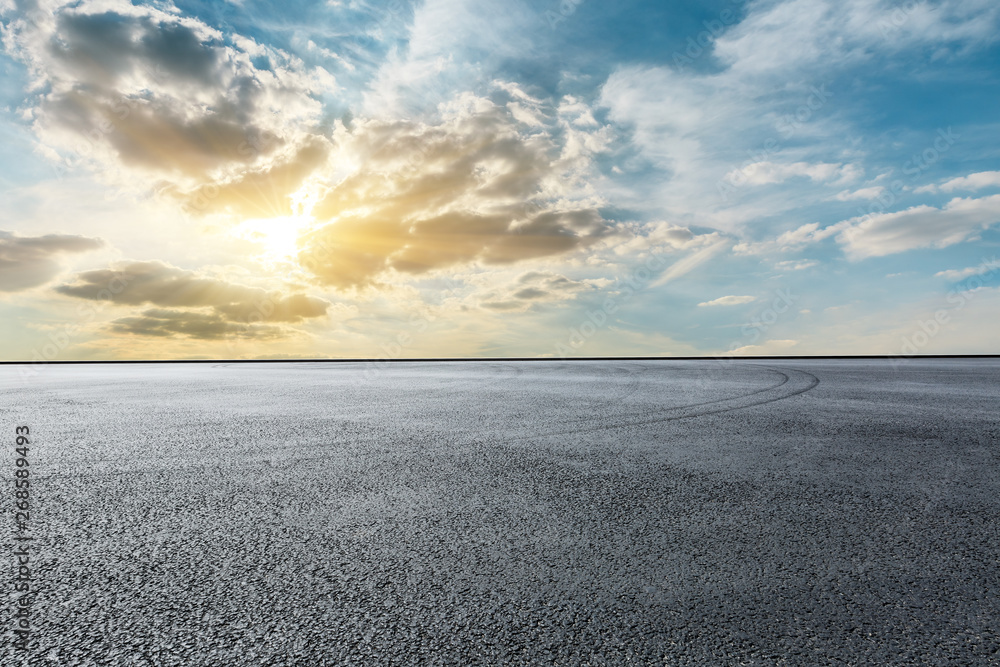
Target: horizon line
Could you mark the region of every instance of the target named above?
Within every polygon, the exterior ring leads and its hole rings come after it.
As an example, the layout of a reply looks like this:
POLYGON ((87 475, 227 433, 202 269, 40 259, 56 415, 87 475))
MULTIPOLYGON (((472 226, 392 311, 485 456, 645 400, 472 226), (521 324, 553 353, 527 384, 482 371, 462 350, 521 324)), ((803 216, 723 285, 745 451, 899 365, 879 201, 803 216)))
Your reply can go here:
POLYGON ((898 355, 874 354, 869 355, 738 355, 684 356, 604 356, 582 357, 409 357, 392 358, 372 357, 348 358, 276 358, 254 359, 138 359, 116 360, 46 360, 28 361, 0 360, 0 365, 64 365, 209 363, 219 364, 246 363, 406 363, 449 362, 576 361, 675 361, 762 360, 814 360, 867 359, 871 360, 968 359, 1000 358, 1000 354, 949 354, 927 355, 898 355))

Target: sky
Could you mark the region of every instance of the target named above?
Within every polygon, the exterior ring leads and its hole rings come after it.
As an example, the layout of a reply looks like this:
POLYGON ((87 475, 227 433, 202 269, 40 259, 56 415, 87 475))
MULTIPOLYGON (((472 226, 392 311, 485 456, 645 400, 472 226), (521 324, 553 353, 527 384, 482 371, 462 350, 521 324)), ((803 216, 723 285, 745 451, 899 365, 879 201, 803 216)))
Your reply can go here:
POLYGON ((574 0, 330 0, 326 2, 0 1, 0 194, 0 349, 5 360, 652 356, 997 354, 1000 319, 1000 6, 993 0, 728 0, 662 2, 574 0))

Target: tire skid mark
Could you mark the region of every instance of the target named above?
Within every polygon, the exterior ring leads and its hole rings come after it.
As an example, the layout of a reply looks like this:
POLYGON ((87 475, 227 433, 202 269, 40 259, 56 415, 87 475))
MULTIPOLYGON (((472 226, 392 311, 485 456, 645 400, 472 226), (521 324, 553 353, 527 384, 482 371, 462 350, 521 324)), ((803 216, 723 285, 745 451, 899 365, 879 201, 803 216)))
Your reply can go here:
MULTIPOLYGON (((502 438, 507 442, 530 440, 546 437, 587 433, 633 427, 723 413, 780 401, 808 392, 820 384, 820 380, 811 373, 797 369, 769 367, 747 364, 746 367, 770 371, 782 376, 782 380, 774 385, 735 397, 664 409, 655 413, 643 413, 615 418, 610 423, 585 427, 508 437, 502 438)), ((38 476, 39 480, 51 478, 73 478, 146 474, 161 474, 169 470, 175 471, 185 469, 201 471, 205 469, 204 464, 190 464, 171 468, 153 468, 134 470, 114 470, 79 472, 56 472, 38 476)), ((294 458, 295 464, 327 459, 337 454, 322 454, 313 456, 299 457, 294 458)), ((471 441, 458 440, 455 444, 460 446, 478 443, 477 438, 471 441)), ((243 461, 242 465, 260 465, 264 460, 243 461)), ((317 448, 325 449, 335 443, 317 448)))
MULTIPOLYGON (((765 392, 772 391, 786 384, 789 380, 789 376, 774 368, 759 367, 753 367, 764 370, 780 375, 782 380, 776 384, 734 397, 723 399, 718 399, 668 408, 653 408, 625 415, 620 419, 637 420, 645 420, 656 419, 666 411, 678 410, 703 406, 712 406, 720 402, 753 396, 765 392)), ((579 424, 593 422, 596 418, 591 416, 564 421, 564 425, 579 424)), ((613 405, 634 394, 639 388, 638 386, 622 398, 609 401, 605 405, 613 405)))
POLYGON ((560 435, 567 435, 617 429, 678 420, 727 412, 771 403, 787 399, 811 390, 821 382, 814 374, 796 369, 752 366, 777 373, 784 378, 778 384, 735 397, 665 409, 658 412, 657 416, 635 415, 615 418, 612 423, 581 428, 547 432, 512 438, 512 440, 523 440, 560 435))
MULTIPOLYGON (((583 376, 595 384, 595 388, 591 390, 592 394, 608 398, 600 403, 600 408, 605 409, 623 402, 640 389, 641 385, 641 377, 646 371, 646 367, 622 364, 611 365, 601 364, 588 375, 583 376)), ((593 419, 592 415, 561 420, 564 425, 587 422, 593 419)), ((567 367, 575 370, 572 364, 567 367)))

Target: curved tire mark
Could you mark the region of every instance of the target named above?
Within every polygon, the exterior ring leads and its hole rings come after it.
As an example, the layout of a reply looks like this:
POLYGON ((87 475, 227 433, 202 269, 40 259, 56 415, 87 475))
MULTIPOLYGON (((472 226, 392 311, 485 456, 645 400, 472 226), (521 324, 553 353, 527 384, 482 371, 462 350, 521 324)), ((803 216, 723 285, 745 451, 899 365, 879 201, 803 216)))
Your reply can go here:
POLYGON ((778 384, 736 397, 664 409, 653 415, 633 415, 615 419, 614 423, 567 430, 548 432, 514 438, 520 440, 559 435, 566 435, 616 429, 678 420, 727 412, 780 401, 809 391, 818 385, 820 381, 815 375, 797 369, 754 366, 777 373, 784 378, 778 384))

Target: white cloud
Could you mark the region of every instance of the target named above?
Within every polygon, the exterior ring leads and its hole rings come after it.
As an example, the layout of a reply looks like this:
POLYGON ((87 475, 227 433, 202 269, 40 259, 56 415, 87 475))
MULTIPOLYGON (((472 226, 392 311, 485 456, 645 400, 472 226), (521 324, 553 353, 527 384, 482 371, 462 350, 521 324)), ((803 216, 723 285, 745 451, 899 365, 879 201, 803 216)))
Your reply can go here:
POLYGON ((802 270, 816 266, 820 263, 815 260, 787 260, 785 261, 780 261, 776 263, 775 267, 780 270, 802 270))
POLYGON ((728 173, 725 179, 737 185, 745 184, 752 185, 760 185, 780 183, 794 177, 806 177, 813 181, 820 182, 825 182, 837 179, 841 180, 853 177, 856 172, 850 166, 836 163, 816 163, 798 162, 787 164, 781 164, 768 161, 763 161, 750 164, 728 173))
POLYGON ((794 347, 799 344, 797 340, 789 339, 779 339, 777 340, 771 340, 764 343, 744 346, 732 350, 731 354, 739 356, 753 356, 780 355, 787 352, 788 348, 794 347))
POLYGON ((535 110, 531 109, 520 103, 516 102, 508 102, 507 107, 511 114, 517 121, 529 126, 538 127, 544 126, 545 122, 535 110))
POLYGON ((591 107, 580 100, 572 96, 565 96, 560 103, 558 111, 560 116, 566 118, 573 125, 580 127, 597 127, 599 124, 594 117, 591 107))
POLYGON ((702 302, 697 305, 700 307, 725 306, 732 306, 750 303, 756 300, 756 297, 750 296, 744 296, 728 295, 706 302, 702 302))
POLYGON ((990 187, 996 187, 1000 186, 1000 171, 988 171, 975 173, 964 177, 955 178, 942 183, 939 187, 941 191, 948 192, 959 190, 973 191, 990 187))
POLYGON ((456 91, 472 89, 481 79, 483 71, 497 71, 493 64, 508 58, 519 57, 536 49, 531 28, 543 26, 540 11, 523 0, 509 0, 503 3, 485 3, 475 0, 427 0, 416 7, 405 50, 392 52, 377 73, 364 97, 363 113, 368 117, 385 118, 411 117, 425 113, 453 96, 456 91))
POLYGON ((840 232, 836 238, 854 258, 859 258, 888 255, 922 247, 932 247, 941 248, 968 240, 984 229, 1000 221, 1000 194, 982 198, 957 198, 950 201, 942 209, 924 205, 896 212, 851 219, 821 231, 826 232, 836 229, 840 232))
POLYGON ((840 201, 867 200, 873 200, 879 197, 885 190, 885 186, 873 186, 852 191, 848 190, 844 190, 835 195, 833 199, 840 201))
POLYGON ((655 280, 649 286, 650 288, 662 285, 681 277, 701 265, 707 262, 719 253, 730 248, 733 243, 727 239, 722 239, 695 252, 677 261, 671 265, 655 280))
POLYGON ((856 217, 822 228, 818 223, 809 223, 781 234, 777 239, 755 243, 743 242, 736 245, 733 251, 739 254, 759 254, 774 251, 790 251, 834 237, 853 259, 888 255, 924 247, 942 248, 975 238, 978 233, 1000 221, 1000 194, 982 198, 955 198, 941 208, 923 205, 896 212, 856 217))
POLYGON ((603 244, 612 250, 617 257, 640 255, 647 252, 665 252, 709 246, 713 246, 723 240, 722 236, 716 232, 696 234, 688 228, 664 221, 657 221, 648 223, 631 222, 619 224, 617 228, 618 233, 603 244))
POLYGON ((783 2, 752 2, 746 19, 715 41, 714 54, 740 76, 786 75, 791 71, 811 70, 820 67, 829 69, 863 62, 879 51, 892 53, 916 46, 960 41, 975 43, 996 41, 997 5, 987 0, 943 0, 939 2, 896 3, 867 0, 791 0, 783 2), (780 49, 773 48, 773 44, 782 44, 780 49))
POLYGON ((842 150, 843 124, 824 109, 834 95, 824 86, 815 86, 813 80, 801 77, 781 82, 775 93, 761 97, 760 90, 775 90, 773 82, 739 78, 730 69, 711 76, 673 70, 669 67, 620 66, 602 87, 600 103, 608 109, 609 118, 629 130, 634 147, 658 171, 649 177, 648 189, 639 188, 631 205, 646 207, 654 205, 667 217, 686 225, 701 225, 739 234, 748 222, 763 215, 773 216, 818 198, 816 192, 857 179, 861 171, 853 163, 856 155, 842 150), (760 190, 749 185, 781 182, 797 176, 807 180, 807 187, 760 190), (787 122, 801 106, 809 104, 805 123, 787 122))
POLYGON ((935 277, 941 277, 953 282, 957 282, 969 277, 979 275, 990 273, 1000 268, 1000 264, 995 256, 990 259, 985 259, 979 265, 958 270, 946 270, 935 273, 935 277))
POLYGON ((808 223, 782 233, 775 239, 758 242, 742 242, 733 247, 736 254, 760 254, 775 251, 784 252, 798 250, 805 246, 821 241, 834 235, 846 228, 851 221, 844 221, 821 229, 820 223, 808 223))
MULTIPOLYGON (((932 49, 939 60, 961 50, 996 41, 1000 7, 985 0, 944 0, 933 5, 919 2, 900 18, 898 4, 868 0, 771 0, 746 3, 746 17, 717 38, 704 58, 715 58, 720 67, 704 70, 629 65, 616 68, 602 88, 601 103, 609 109, 609 118, 631 129, 636 150, 662 173, 636 203, 657 202, 669 217, 686 225, 699 224, 739 233, 756 217, 776 215, 842 192, 845 184, 861 177, 864 144, 845 144, 844 138, 858 133, 838 111, 844 90, 833 86, 844 70, 910 49, 932 49), (796 176, 810 179, 796 188, 758 190, 747 187, 727 188, 728 177, 745 178, 746 184, 779 183, 796 176), (837 164, 844 164, 840 175, 834 173, 837 164)), ((874 193, 862 189, 853 194, 858 198, 874 193)))

